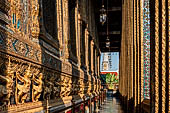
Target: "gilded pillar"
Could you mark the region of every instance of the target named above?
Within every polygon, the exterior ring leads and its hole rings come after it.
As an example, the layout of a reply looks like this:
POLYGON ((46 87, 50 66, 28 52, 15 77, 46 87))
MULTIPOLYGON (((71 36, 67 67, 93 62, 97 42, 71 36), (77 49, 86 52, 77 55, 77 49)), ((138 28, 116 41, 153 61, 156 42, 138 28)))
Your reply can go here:
POLYGON ((87 68, 88 70, 88 43, 89 33, 87 27, 85 30, 85 65, 87 68))
POLYGON ((64 59, 68 59, 69 57, 68 41, 69 37, 69 26, 68 19, 69 21, 68 14, 68 0, 62 0, 63 14, 62 13, 63 17, 63 27, 62 25, 63 29, 62 27, 63 31, 63 53, 64 59))
POLYGON ((77 14, 78 12, 77 17, 78 18, 77 22, 78 20, 77 25, 78 23, 77 28, 77 44, 78 42, 77 46, 78 50, 77 48, 78 61, 79 67, 80 69, 81 61, 81 17, 79 11, 78 9, 78 11, 77 14))
POLYGON ((159 0, 155 0, 155 113, 158 113, 159 111, 159 0))
POLYGON ((136 39, 137 35, 136 37, 137 31, 137 27, 136 29, 137 25, 136 23, 137 23, 136 19, 137 20, 136 14, 137 15, 136 11, 137 13, 136 8, 137 10, 136 3, 137 5, 136 0, 134 0, 134 7, 133 5, 134 11, 134 17, 133 15, 134 19, 133 22, 134 20, 134 29, 133 27, 134 31, 134 32, 133 36, 134 34, 133 43, 134 51, 133 49, 134 54, 133 52, 134 57, 134 61, 133 70, 134 74, 133 72, 134 80, 133 79, 134 85, 134 87, 133 85, 134 91, 134 105, 136 108, 137 104, 137 78, 136 73, 137 75, 136 71, 137 69, 136 65, 137 67, 136 63, 137 59, 137 57, 136 53, 137 55, 136 50, 136 39))
POLYGON ((134 15, 133 8, 133 0, 130 4, 130 12, 131 18, 130 23, 131 21, 130 26, 130 32, 131 30, 130 34, 130 38, 131 36, 130 41, 130 71, 131 69, 130 74, 130 82, 129 80, 130 84, 130 99, 134 98, 133 97, 133 57, 134 59, 133 55, 134 57, 133 52, 134 48, 133 47, 133 13, 134 15))
MULTIPOLYGON (((168 43, 168 40, 170 40, 170 26, 170 22, 168 22, 168 27, 169 25, 168 30, 167 36, 168 34, 167 38, 168 36, 167 41, 167 42, 169 46, 167 46, 168 50, 166 53, 168 54, 167 57, 168 57, 167 64, 168 62, 167 69, 167 76, 168 74, 167 79, 167 81, 169 86, 167 86, 168 91, 167 89, 168 92, 166 93, 169 95, 167 95, 169 99, 167 101, 168 104, 166 105, 169 106, 167 109, 168 112, 170 112, 170 79, 169 80, 168 78, 170 78, 170 64, 169 65, 170 59, 170 41, 168 43)), ((170 20, 170 1, 168 0, 168 6, 167 4, 168 8, 168 13, 167 11, 168 16, 168 20, 170 20)))
POLYGON ((63 13, 62 15, 63 11, 63 7, 62 3, 63 5, 62 0, 57 0, 58 5, 57 3, 56 5, 57 9, 57 15, 58 13, 57 18, 57 24, 58 34, 59 46, 60 44, 59 49, 62 57, 62 54, 65 54, 63 53, 64 51, 64 47, 65 49, 64 45, 64 41, 63 30, 63 13))
POLYGON ((162 113, 165 113, 166 96, 166 91, 165 93, 166 89, 166 53, 165 55, 166 51, 166 1, 164 0, 162 0, 162 4, 159 5, 162 5, 162 27, 161 25, 162 29, 161 33, 162 37, 161 35, 162 39, 162 75, 161 73, 162 77, 162 113))
POLYGON ((140 36, 140 30, 139 23, 140 25, 139 20, 140 22, 139 18, 140 20, 140 14, 139 16, 140 12, 139 13, 140 9, 138 8, 140 8, 140 4, 138 3, 141 3, 137 0, 137 36, 136 41, 137 39, 136 47, 137 45, 137 51, 136 49, 137 53, 137 76, 136 74, 137 78, 137 105, 141 104, 140 103, 140 41, 139 41, 141 37, 140 36))
POLYGON ((98 63, 97 64, 97 71, 98 73, 97 75, 99 78, 100 74, 100 55, 98 55, 97 58, 98 63))
POLYGON ((141 97, 140 104, 142 102, 144 98, 143 95, 144 91, 143 93, 144 79, 144 55, 143 54, 144 50, 142 49, 144 49, 143 44, 143 33, 144 35, 143 30, 143 6, 142 8, 143 4, 143 0, 140 0, 140 6, 139 4, 140 10, 140 24, 139 22, 140 26, 140 84, 141 82, 140 87, 140 97, 141 95, 140 99, 141 97))
POLYGON ((93 56, 94 52, 94 41, 92 39, 91 44, 91 68, 92 74, 90 75, 93 75, 94 71, 94 64, 93 66, 94 62, 94 54, 93 56))

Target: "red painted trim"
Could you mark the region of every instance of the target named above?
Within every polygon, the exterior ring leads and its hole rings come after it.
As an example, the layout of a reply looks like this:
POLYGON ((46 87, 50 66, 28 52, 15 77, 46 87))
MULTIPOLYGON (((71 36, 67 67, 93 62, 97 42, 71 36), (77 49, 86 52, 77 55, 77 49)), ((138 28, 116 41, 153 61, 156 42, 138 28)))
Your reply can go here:
POLYGON ((109 73, 117 75, 119 74, 116 72, 100 72, 100 74, 105 74, 109 73))

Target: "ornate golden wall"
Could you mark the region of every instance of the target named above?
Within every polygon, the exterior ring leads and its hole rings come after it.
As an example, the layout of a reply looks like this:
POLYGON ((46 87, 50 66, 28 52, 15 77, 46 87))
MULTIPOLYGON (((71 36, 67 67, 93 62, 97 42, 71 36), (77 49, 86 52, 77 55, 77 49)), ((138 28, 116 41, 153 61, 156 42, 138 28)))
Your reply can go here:
POLYGON ((94 13, 93 6, 87 10, 85 10, 91 1, 65 0, 21 0, 0 0, 0 101, 0 113, 7 112, 46 112, 57 109, 58 106, 63 106, 63 108, 71 106, 74 102, 93 95, 97 95, 100 89, 99 70, 99 60, 100 51, 98 45, 96 32, 92 34, 92 32, 95 28, 95 22, 89 19, 88 17, 94 17, 94 13), (90 55, 88 51, 88 41, 90 36, 92 37, 90 46, 92 50, 90 55), (89 73, 89 60, 93 61, 91 64, 92 73, 89 73), (85 50, 85 54, 81 53, 81 49, 85 50), (93 51, 95 51, 95 55, 91 55, 93 51), (81 65, 83 60, 84 62, 83 66, 81 65), (95 63, 96 68, 93 68, 95 63), (75 34, 71 32, 75 31, 75 34))

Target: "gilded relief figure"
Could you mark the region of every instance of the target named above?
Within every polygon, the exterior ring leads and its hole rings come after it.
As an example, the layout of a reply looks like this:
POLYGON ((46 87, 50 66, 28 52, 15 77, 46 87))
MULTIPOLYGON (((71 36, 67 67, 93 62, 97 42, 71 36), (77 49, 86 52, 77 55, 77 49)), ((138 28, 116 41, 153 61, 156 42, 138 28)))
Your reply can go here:
POLYGON ((42 82, 43 77, 43 73, 41 73, 38 69, 37 71, 34 75, 33 73, 32 84, 32 100, 33 102, 37 102, 39 99, 41 95, 43 87, 43 80, 42 82))
POLYGON ((91 84, 92 83, 88 81, 87 84, 88 89, 87 93, 90 94, 92 89, 91 84))
POLYGON ((71 95, 75 95, 76 91, 75 93, 76 85, 76 80, 77 79, 73 80, 71 90, 71 95))
POLYGON ((17 0, 11 0, 11 4, 10 11, 11 15, 10 13, 12 20, 11 18, 12 22, 11 21, 12 25, 11 23, 12 27, 11 25, 12 29, 12 30, 18 33, 21 33, 21 23, 22 19, 21 21, 22 12, 22 8, 21 1, 17 0))
POLYGON ((61 86, 60 97, 64 97, 66 91, 65 86, 66 86, 65 81, 65 77, 63 76, 61 76, 61 80, 63 81, 61 84, 61 86))
POLYGON ((53 89, 54 83, 53 85, 52 78, 49 78, 50 75, 47 74, 45 79, 44 86, 44 91, 43 98, 46 99, 50 99, 53 89))
POLYGON ((81 85, 80 81, 79 79, 76 85, 76 95, 77 95, 81 92, 80 89, 80 83, 81 85))
POLYGON ((30 77, 32 76, 30 68, 30 64, 29 66, 25 73, 24 72, 24 76, 21 75, 23 74, 19 72, 21 68, 20 67, 19 71, 16 72, 16 89, 15 96, 16 104, 23 103, 27 100, 29 91, 30 91, 30 87, 31 83, 30 77))
POLYGON ((33 37, 38 37, 40 32, 40 28, 39 15, 40 11, 39 13, 40 8, 39 10, 40 7, 39 6, 38 0, 32 0, 31 3, 31 33, 33 37))
POLYGON ((75 79, 72 86, 72 93, 73 95, 77 95, 79 91, 79 86, 80 88, 79 84, 80 86, 79 81, 76 80, 78 79, 75 79))
MULTIPOLYGON (((14 71, 18 65, 15 65, 15 66, 12 70, 11 66, 11 62, 9 57, 9 62, 7 68, 4 73, 4 75, 0 75, 0 99, 4 105, 10 105, 10 99, 11 93, 12 95, 14 80, 13 82, 14 76, 14 71)), ((0 65, 1 67, 3 63, 1 63, 0 65)))
POLYGON ((71 86, 72 81, 71 78, 67 78, 66 81, 66 88, 65 86, 66 90, 66 95, 64 96, 69 96, 71 92, 71 90, 72 84, 71 86))
POLYGON ((71 78, 67 77, 61 76, 63 82, 61 84, 61 89, 60 96, 62 97, 69 96, 71 92, 71 86, 72 88, 71 83, 72 83, 71 78))
POLYGON ((83 94, 84 93, 83 90, 84 92, 84 87, 83 80, 81 79, 79 79, 79 87, 78 94, 83 94))
POLYGON ((54 85, 53 89, 54 87, 54 92, 55 98, 56 98, 60 96, 61 84, 61 79, 59 75, 55 78, 54 85))

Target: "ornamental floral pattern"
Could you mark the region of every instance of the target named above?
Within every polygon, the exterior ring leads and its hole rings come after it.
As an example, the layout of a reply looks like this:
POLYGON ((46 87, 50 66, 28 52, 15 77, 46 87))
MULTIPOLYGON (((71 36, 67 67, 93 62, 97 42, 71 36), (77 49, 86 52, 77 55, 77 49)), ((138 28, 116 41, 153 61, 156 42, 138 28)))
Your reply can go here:
POLYGON ((144 34, 143 38, 144 54, 143 52, 144 56, 144 99, 150 99, 150 13, 149 4, 149 0, 143 0, 143 30, 144 34))

